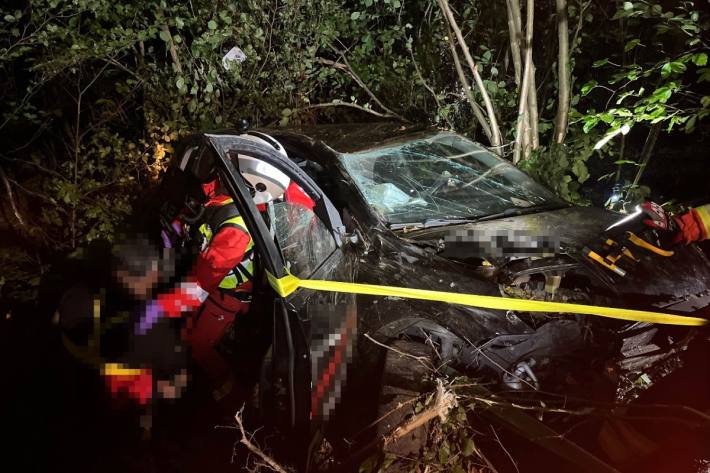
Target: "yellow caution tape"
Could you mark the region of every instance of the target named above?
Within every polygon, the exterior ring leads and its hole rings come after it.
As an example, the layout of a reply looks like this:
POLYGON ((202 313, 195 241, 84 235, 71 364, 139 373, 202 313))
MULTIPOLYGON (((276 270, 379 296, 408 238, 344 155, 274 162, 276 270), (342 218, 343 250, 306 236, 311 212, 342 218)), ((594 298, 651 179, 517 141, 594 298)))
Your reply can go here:
POLYGON ((406 298, 442 302, 490 309, 529 312, 545 312, 583 314, 632 321, 671 325, 698 326, 706 325, 708 321, 702 318, 676 315, 657 312, 567 303, 530 300, 492 296, 488 296, 387 286, 333 281, 300 279, 290 274, 279 279, 267 272, 270 285, 280 296, 285 297, 299 288, 321 291, 406 298))
POLYGON ((122 364, 116 363, 106 363, 101 366, 101 371, 103 375, 108 376, 134 376, 143 374, 145 370, 139 369, 129 368, 122 364))

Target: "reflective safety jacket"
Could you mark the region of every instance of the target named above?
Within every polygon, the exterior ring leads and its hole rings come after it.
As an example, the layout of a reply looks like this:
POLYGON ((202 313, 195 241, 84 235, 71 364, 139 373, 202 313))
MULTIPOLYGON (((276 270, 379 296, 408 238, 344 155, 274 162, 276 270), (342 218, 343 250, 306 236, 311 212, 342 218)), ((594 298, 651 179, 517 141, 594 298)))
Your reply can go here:
POLYGON ((687 243, 705 240, 710 236, 710 203, 706 205, 694 208, 683 214, 674 218, 679 227, 679 233, 678 240, 687 243))
POLYGON ((205 220, 198 230, 202 237, 202 247, 189 278, 172 291, 158 296, 157 301, 160 312, 169 317, 179 317, 185 312, 197 309, 214 290, 230 291, 241 299, 251 292, 251 280, 253 273, 253 242, 243 219, 229 196, 221 195, 212 195, 205 207, 205 220))
POLYGON ((250 236, 245 223, 231 199, 227 199, 218 205, 206 208, 207 219, 199 228, 199 232, 202 238, 201 248, 201 252, 204 253, 208 251, 214 235, 228 228, 238 229, 249 237, 247 245, 242 254, 241 261, 226 274, 219 284, 218 287, 224 290, 233 290, 249 281, 253 278, 253 251, 254 243, 250 236))

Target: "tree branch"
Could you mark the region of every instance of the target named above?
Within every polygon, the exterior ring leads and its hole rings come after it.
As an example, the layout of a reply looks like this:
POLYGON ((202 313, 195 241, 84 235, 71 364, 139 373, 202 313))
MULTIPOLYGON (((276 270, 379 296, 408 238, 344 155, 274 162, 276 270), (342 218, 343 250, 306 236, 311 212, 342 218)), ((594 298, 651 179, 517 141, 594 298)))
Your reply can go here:
POLYGON ((642 150, 640 163, 632 184, 631 189, 637 186, 650 160, 654 147, 662 126, 662 121, 657 123, 653 124, 648 134, 642 150))
POLYGON ((386 118, 392 118, 393 116, 385 113, 381 113, 358 104, 346 102, 331 102, 329 103, 325 103, 309 105, 305 107, 295 110, 294 114, 295 113, 311 109, 327 108, 332 107, 341 106, 353 108, 366 112, 379 117, 386 118))
POLYGON ((459 80, 476 119, 482 128, 490 144, 493 144, 493 139, 491 129, 480 106, 477 103, 472 93, 472 89, 461 65, 453 38, 453 33, 447 22, 448 36, 448 41, 450 49, 459 80))
POLYGON ((0 178, 3 182, 10 206, 15 217, 20 225, 24 228, 26 225, 20 213, 15 200, 10 183, 2 167, 0 167, 0 178))
POLYGON ((515 80, 516 86, 520 87, 522 71, 522 64, 520 46, 520 40, 522 35, 521 28, 520 5, 518 0, 506 0, 506 6, 508 18, 508 23, 510 42, 511 54, 513 62, 515 75, 515 80))
POLYGON ((258 456, 272 471, 279 473, 288 473, 288 471, 269 456, 264 453, 261 449, 251 442, 246 433, 243 425, 242 416, 244 407, 242 407, 235 416, 235 420, 241 434, 241 439, 238 441, 254 454, 258 456))
POLYGON ((183 72, 177 51, 169 28, 167 24, 162 24, 161 29, 168 39, 167 42, 169 52, 171 56, 172 61, 175 66, 175 70, 180 74, 183 72))
POLYGON ((554 141, 558 144, 563 144, 567 133, 570 102, 570 67, 569 44, 569 33, 567 11, 567 0, 556 0, 558 31, 558 106, 555 121, 554 141))
POLYGON ((530 86, 530 81, 532 66, 532 43, 533 31, 534 9, 534 0, 527 0, 526 11, 525 52, 525 59, 522 84, 521 87, 514 149, 513 162, 515 165, 521 160, 521 147, 524 131, 523 127, 524 123, 524 116, 526 112, 528 104, 528 93, 530 86))
MULTIPOLYGON (((442 110, 442 105, 436 92, 429 85, 426 81, 423 76, 414 55, 412 48, 409 49, 410 56, 416 72, 423 86, 430 92, 434 99, 439 110, 442 110)), ((455 129, 452 123, 446 115, 444 118, 448 125, 450 129, 455 129)))
POLYGON ((342 64, 320 58, 319 62, 328 65, 348 74, 367 94, 385 113, 385 116, 393 117, 405 122, 410 122, 406 118, 395 112, 383 104, 381 100, 377 97, 352 68, 343 52, 331 45, 330 47, 340 56, 344 64, 342 64))
POLYGON ((455 394, 444 388, 443 383, 438 378, 436 396, 433 405, 426 409, 395 429, 394 431, 383 439, 383 444, 385 447, 391 444, 432 420, 438 417, 441 422, 445 422, 449 411, 457 405, 455 394))
POLYGON ((465 42, 463 35, 448 4, 448 0, 438 0, 439 5, 447 19, 448 23, 453 30, 457 38, 459 45, 470 68, 477 86, 482 96, 485 106, 491 130, 492 146, 496 148, 500 147, 502 143, 502 139, 496 117, 494 107, 489 95, 486 90, 476 65, 465 42))
POLYGON ((528 105, 530 144, 532 150, 535 150, 539 148, 539 133, 538 129, 539 121, 538 111, 537 90, 535 74, 536 69, 534 63, 532 63, 530 71, 530 84, 528 94, 528 105))

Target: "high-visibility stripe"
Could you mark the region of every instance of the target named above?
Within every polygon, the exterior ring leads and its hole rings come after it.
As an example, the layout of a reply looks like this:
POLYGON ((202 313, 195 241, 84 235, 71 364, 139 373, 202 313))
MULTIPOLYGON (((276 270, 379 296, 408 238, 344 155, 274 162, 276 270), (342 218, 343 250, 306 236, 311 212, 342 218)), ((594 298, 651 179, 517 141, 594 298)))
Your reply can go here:
POLYGON ((699 219, 702 226, 702 233, 701 238, 702 240, 707 239, 710 235, 710 204, 708 204, 703 206, 695 208, 694 210, 699 219))
POLYGON ((497 296, 489 296, 376 285, 333 281, 300 279, 290 274, 279 279, 267 272, 269 283, 280 296, 285 297, 300 288, 321 291, 425 300, 499 310, 511 310, 525 312, 541 312, 564 313, 590 315, 617 319, 670 325, 699 326, 705 325, 708 321, 702 318, 676 315, 666 313, 589 305, 510 298, 497 296))
POLYGON ((103 375, 108 376, 135 376, 140 375, 146 373, 146 370, 140 369, 130 368, 122 364, 118 363, 106 363, 101 366, 101 371, 103 375))
MULTIPOLYGON (((223 289, 234 289, 251 279, 253 272, 253 251, 254 243, 250 236, 250 239, 241 262, 225 276, 218 286, 223 289)), ((245 222, 241 216, 236 216, 219 223, 216 229, 211 229, 208 224, 203 224, 198 228, 204 239, 203 249, 207 248, 215 233, 223 227, 229 226, 238 228, 248 235, 250 235, 245 222)), ((225 205, 231 203, 231 199, 220 204, 225 205)))

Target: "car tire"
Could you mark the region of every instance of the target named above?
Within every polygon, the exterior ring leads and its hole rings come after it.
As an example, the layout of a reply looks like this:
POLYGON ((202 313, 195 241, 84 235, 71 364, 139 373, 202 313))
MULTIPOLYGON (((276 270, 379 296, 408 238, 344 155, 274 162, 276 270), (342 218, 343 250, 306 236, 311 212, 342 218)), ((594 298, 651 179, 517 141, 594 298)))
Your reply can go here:
MULTIPOLYGON (((391 435, 394 430, 405 422, 413 412, 417 399, 423 393, 430 391, 433 387, 432 372, 425 360, 431 360, 433 355, 432 348, 418 341, 397 340, 389 344, 385 359, 382 377, 382 384, 376 418, 380 420, 377 425, 377 435, 378 439, 384 439, 391 435), (411 357, 423 357, 421 362, 411 357)), ((400 457, 418 455, 425 445, 427 440, 428 430, 426 425, 414 430, 406 435, 384 447, 384 452, 400 457)))

